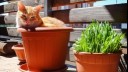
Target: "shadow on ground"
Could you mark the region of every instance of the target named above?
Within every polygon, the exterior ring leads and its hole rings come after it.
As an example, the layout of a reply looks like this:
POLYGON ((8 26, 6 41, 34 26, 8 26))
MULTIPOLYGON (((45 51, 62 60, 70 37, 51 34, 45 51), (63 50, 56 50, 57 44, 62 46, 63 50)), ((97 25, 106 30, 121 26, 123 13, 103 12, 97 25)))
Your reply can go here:
POLYGON ((16 56, 16 54, 8 54, 0 52, 0 56, 5 56, 3 57, 11 58, 16 56))
POLYGON ((73 71, 69 70, 66 72, 75 72, 77 71, 73 71))

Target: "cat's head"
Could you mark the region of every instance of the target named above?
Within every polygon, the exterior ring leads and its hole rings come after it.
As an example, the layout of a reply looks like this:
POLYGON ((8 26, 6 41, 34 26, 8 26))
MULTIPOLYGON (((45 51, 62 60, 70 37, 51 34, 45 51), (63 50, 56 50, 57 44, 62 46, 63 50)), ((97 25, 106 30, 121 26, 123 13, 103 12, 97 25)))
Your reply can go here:
POLYGON ((24 26, 31 26, 38 25, 39 24, 41 20, 39 14, 40 11, 42 7, 43 6, 39 5, 34 7, 30 6, 25 6, 20 0, 18 3, 18 17, 20 20, 21 25, 24 26))

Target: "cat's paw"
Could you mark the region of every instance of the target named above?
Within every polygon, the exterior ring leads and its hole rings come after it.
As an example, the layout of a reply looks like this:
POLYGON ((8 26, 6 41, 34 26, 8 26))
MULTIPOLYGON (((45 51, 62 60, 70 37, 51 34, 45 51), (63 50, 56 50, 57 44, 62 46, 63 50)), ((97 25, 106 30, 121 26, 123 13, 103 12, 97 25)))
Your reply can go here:
POLYGON ((17 28, 17 32, 27 32, 27 30, 23 28, 17 28))

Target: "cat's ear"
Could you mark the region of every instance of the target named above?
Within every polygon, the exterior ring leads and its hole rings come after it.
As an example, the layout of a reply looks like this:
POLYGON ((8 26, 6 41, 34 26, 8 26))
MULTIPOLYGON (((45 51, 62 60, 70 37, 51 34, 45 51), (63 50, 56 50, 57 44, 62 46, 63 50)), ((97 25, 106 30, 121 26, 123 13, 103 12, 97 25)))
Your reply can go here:
POLYGON ((34 7, 34 11, 38 13, 41 11, 42 7, 42 5, 37 5, 39 6, 34 7))
POLYGON ((26 9, 24 4, 20 1, 18 3, 18 10, 22 12, 26 12, 26 9))

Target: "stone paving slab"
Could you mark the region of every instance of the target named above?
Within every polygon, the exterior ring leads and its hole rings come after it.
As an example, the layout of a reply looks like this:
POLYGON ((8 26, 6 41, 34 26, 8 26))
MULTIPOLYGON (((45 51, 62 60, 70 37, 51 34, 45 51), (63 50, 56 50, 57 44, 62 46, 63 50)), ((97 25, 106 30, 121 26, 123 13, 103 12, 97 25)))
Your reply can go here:
POLYGON ((20 72, 19 69, 19 65, 18 64, 19 62, 17 57, 9 57, 11 58, 8 57, 0 56, 0 72, 20 72))

